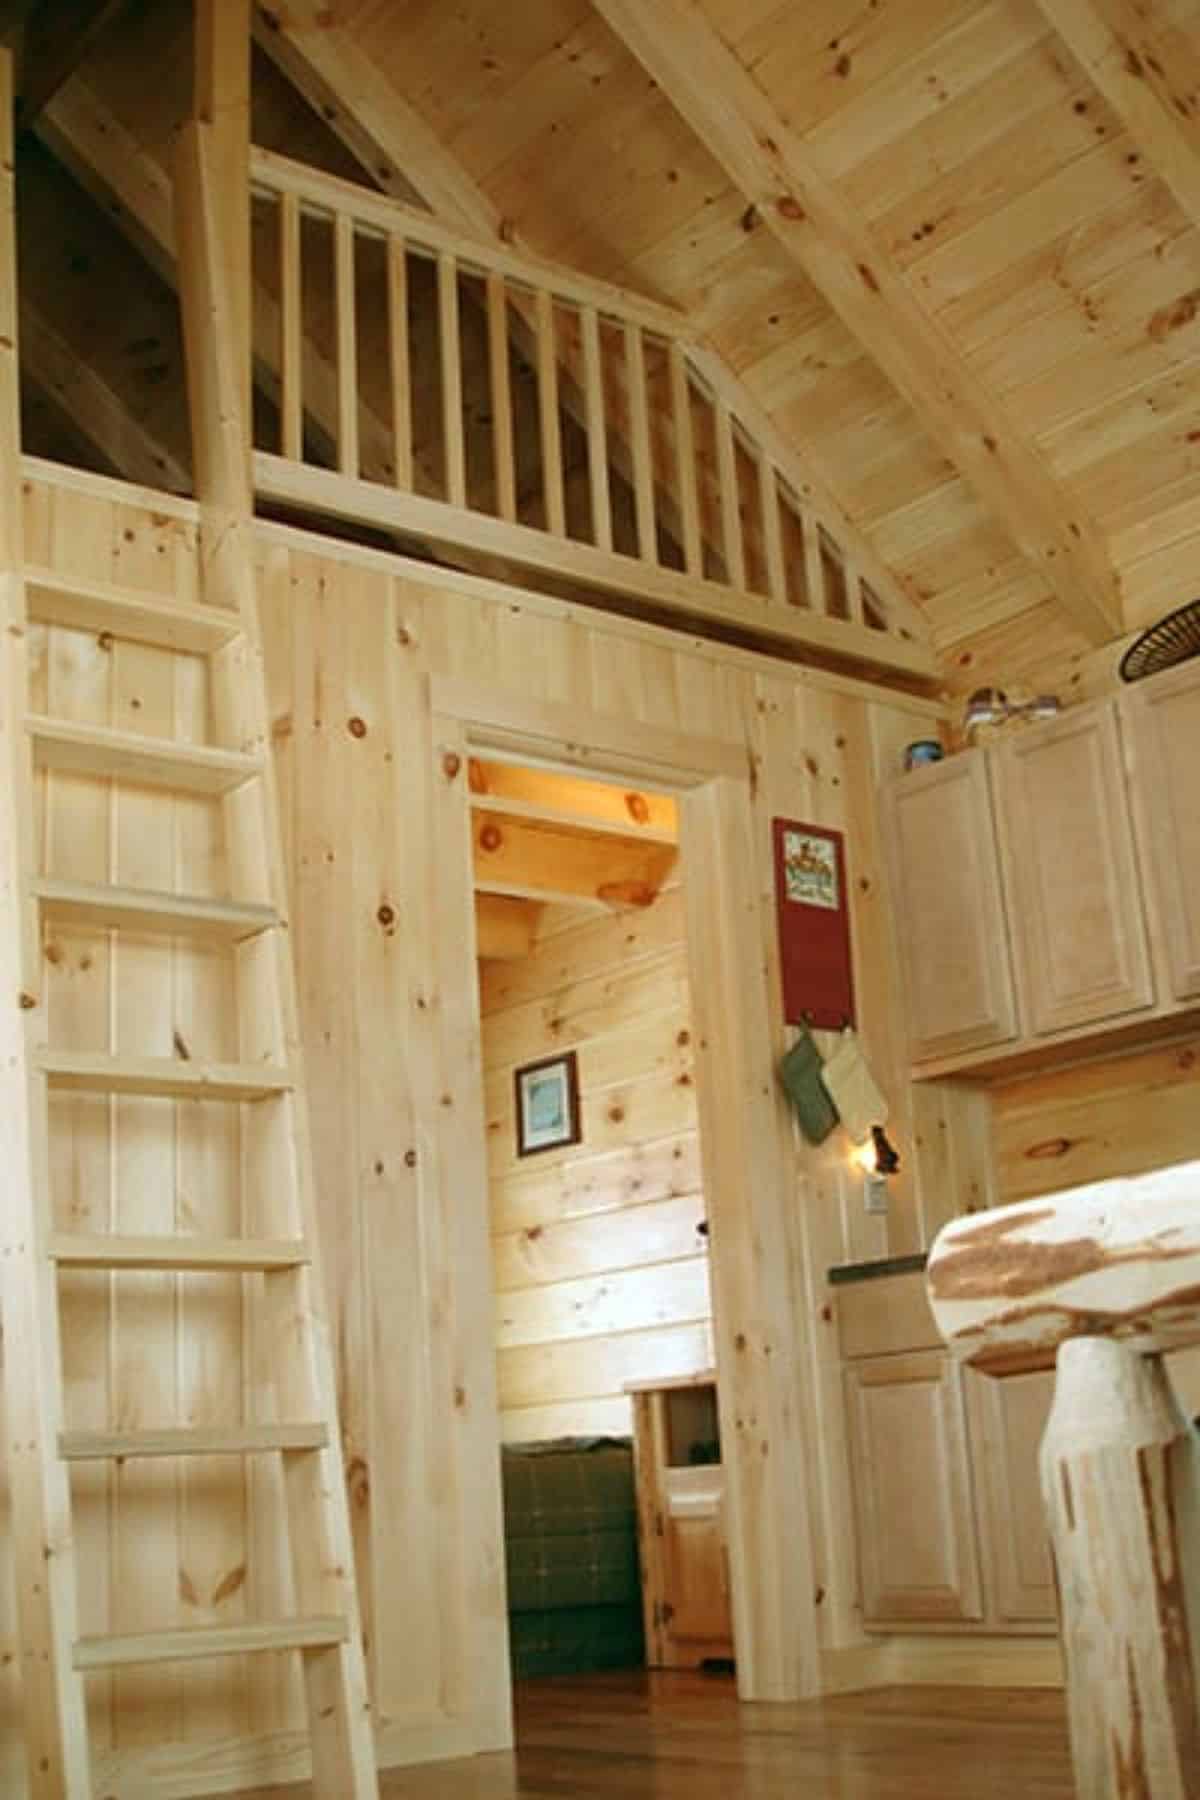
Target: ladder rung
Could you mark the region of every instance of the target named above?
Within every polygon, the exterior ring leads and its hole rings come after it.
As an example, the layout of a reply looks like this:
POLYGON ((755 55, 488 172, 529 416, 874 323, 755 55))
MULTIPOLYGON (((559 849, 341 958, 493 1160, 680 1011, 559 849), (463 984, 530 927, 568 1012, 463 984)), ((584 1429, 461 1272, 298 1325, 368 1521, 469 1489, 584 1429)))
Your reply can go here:
POLYGON ((27 613, 34 620, 81 630, 107 631, 129 640, 200 654, 216 651, 240 633, 240 620, 232 613, 80 577, 63 576, 41 567, 25 568, 27 613))
POLYGON ((246 1653, 329 1648, 348 1642, 349 1634, 346 1620, 338 1617, 314 1617, 268 1623, 223 1627, 197 1627, 120 1636, 89 1637, 79 1640, 74 1647, 73 1666, 81 1672, 133 1665, 236 1655, 246 1653))
POLYGON ((238 752, 155 738, 30 714, 27 719, 37 765, 91 776, 123 778, 135 784, 217 795, 227 793, 262 772, 259 758, 238 752))
POLYGON ((324 1424, 258 1425, 223 1428, 169 1428, 118 1433, 76 1431, 60 1433, 59 1454, 65 1461, 84 1461, 185 1456, 238 1455, 284 1451, 322 1450, 329 1444, 328 1431, 324 1424))
POLYGON ((89 1269, 200 1272, 265 1272, 305 1266, 311 1258, 303 1241, 238 1239, 178 1236, 140 1236, 113 1233, 84 1235, 56 1234, 49 1239, 48 1255, 64 1267, 89 1269))
POLYGON ((236 942, 258 934, 278 922, 277 914, 270 906, 163 893, 102 884, 92 884, 42 877, 32 886, 45 918, 63 922, 236 942))
POLYGON ((120 1056, 64 1051, 41 1051, 37 1062, 53 1088, 103 1093, 234 1101, 261 1100, 290 1090, 294 1084, 288 1072, 277 1067, 120 1056))

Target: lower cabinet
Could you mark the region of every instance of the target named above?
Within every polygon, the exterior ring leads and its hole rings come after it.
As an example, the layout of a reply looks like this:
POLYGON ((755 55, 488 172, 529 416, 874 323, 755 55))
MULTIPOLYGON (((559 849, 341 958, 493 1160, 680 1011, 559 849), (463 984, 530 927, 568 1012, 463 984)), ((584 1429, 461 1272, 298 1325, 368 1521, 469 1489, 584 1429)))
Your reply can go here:
POLYGON ((1054 1373, 1038 1372, 996 1380, 968 1374, 971 1439, 977 1478, 982 1540, 987 1561, 986 1576, 992 1609, 998 1620, 1020 1626, 1053 1624, 1057 1616, 1053 1564, 1044 1518, 1039 1475, 1039 1451, 1053 1397, 1054 1373))
POLYGON ((867 1358, 847 1366, 847 1394, 856 1504, 863 1615, 867 1623, 977 1621, 983 1617, 982 1588, 968 1458, 961 1373, 946 1355, 933 1351, 867 1358))
POLYGON ((726 1543, 723 1514, 724 1474, 720 1461, 716 1384, 713 1375, 702 1373, 693 1378, 655 1385, 632 1383, 640 1556, 648 1663, 652 1667, 696 1667, 708 1661, 730 1660, 734 1652, 726 1543))
POLYGON ((1022 1634, 1049 1631, 1057 1624, 1054 1579, 1040 1493, 1039 1448, 1054 1393, 1052 1372, 993 1379, 963 1368, 941 1347, 924 1297, 923 1276, 914 1274, 837 1287, 863 1625, 874 1630, 948 1630, 1022 1634))

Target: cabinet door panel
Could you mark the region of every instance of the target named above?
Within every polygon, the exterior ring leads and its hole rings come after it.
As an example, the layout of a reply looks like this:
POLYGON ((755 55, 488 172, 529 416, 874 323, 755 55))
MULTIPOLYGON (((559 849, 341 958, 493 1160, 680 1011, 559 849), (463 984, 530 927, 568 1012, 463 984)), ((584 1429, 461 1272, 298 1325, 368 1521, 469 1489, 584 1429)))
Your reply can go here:
POLYGON ((1196 796, 1200 765, 1200 667, 1190 665, 1135 686, 1124 699, 1125 718, 1131 732, 1135 767, 1135 788, 1143 853, 1165 948, 1170 997, 1178 1001, 1200 1000, 1200 799, 1196 796))
POLYGON ((908 774, 884 790, 885 832, 899 955, 906 993, 912 1056, 916 1063, 1005 1042, 1016 1036, 1016 1013, 988 773, 983 752, 973 750, 908 774))
POLYGON ((1000 1621, 1016 1624, 1052 1624, 1057 1620, 1053 1568, 1041 1494, 1039 1468, 1040 1447, 1053 1398, 1055 1377, 1052 1371, 998 1379, 969 1375, 975 1466, 981 1482, 984 1543, 993 1612, 1000 1621))
POLYGON ((996 761, 1006 880, 1017 943, 1024 1009, 1028 1026, 1035 1034, 1048 1034, 1149 1008, 1153 1003, 1153 981, 1114 704, 1108 703, 1071 711, 1053 724, 1019 733, 1003 744, 996 761))
POLYGON ((864 1621, 869 1624, 969 1621, 982 1618, 981 1586, 967 1454, 961 1374, 943 1352, 864 1359, 847 1367, 848 1403, 864 1621))

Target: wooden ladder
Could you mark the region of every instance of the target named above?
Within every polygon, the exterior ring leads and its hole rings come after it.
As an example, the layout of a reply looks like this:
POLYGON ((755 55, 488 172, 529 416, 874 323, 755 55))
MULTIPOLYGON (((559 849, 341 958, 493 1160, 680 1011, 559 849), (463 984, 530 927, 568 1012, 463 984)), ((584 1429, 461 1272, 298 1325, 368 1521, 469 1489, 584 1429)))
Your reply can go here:
MULTIPOLYGON (((4 577, 4 650, 0 684, 0 865, 0 1142, 4 1144, 5 1188, 0 1228, 6 1416, 29 1790, 36 1800, 92 1800, 85 1677, 131 1665, 290 1650, 302 1659, 315 1793, 329 1800, 366 1800, 377 1788, 331 1355, 323 1308, 277 814, 256 617, 87 579, 67 579, 17 563, 4 577), (81 1548, 73 1537, 71 1465, 192 1457, 274 1458, 290 1547, 293 1616, 81 1636, 77 1614, 81 1548), (78 1430, 66 1415, 60 1286, 67 1271, 110 1271, 110 1292, 159 1271, 183 1293, 190 1278, 240 1275, 255 1361, 239 1417, 220 1425, 78 1430), (172 1132, 189 1103, 237 1108, 242 1235, 135 1235, 128 1230, 73 1232, 52 1156, 58 1093, 108 1096, 108 1114, 138 1096, 140 1133, 172 1132), (35 816, 45 811, 43 770, 66 796, 107 783, 110 808, 155 790, 221 809, 211 841, 223 841, 230 898, 68 878, 41 865, 35 816), (31 711, 25 646, 39 622, 92 649, 130 643, 168 653, 153 666, 173 670, 187 659, 193 683, 206 677, 218 744, 186 742, 31 711), (122 1046, 120 1025, 110 1026, 108 1047, 64 1041, 71 1018, 44 953, 60 933, 92 934, 119 961, 128 942, 146 969, 146 945, 167 939, 153 1033, 165 1054, 146 1055, 146 974, 135 1054, 122 1046), (230 1051, 219 1061, 190 1050, 174 1023, 173 968, 189 955, 228 958, 230 1051)), ((15 502, 8 521, 10 546, 21 525, 15 502)))

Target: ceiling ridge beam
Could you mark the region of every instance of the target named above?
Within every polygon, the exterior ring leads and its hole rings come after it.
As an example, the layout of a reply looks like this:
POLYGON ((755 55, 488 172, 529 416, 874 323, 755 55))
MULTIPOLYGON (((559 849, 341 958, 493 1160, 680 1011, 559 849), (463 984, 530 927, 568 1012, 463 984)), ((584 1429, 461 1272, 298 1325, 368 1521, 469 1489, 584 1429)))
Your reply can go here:
POLYGON ((1025 554, 1038 563, 1065 612, 1089 641, 1100 644, 1123 630, 1118 582, 1102 536, 1055 478, 1047 462, 986 389, 884 250, 823 175, 800 139, 786 126, 758 84, 718 36, 693 0, 592 0, 597 10, 655 81, 795 263, 911 406, 918 418, 1025 554))
MULTIPOLYGON (((261 4, 255 6, 254 36, 258 43, 352 153, 389 193, 417 190, 425 204, 447 224, 486 241, 498 241, 538 262, 544 261, 511 222, 503 218, 488 196, 415 108, 360 50, 346 29, 331 21, 322 0, 295 0, 280 14, 261 4)), ((691 338, 691 320, 679 312, 676 329, 685 340, 688 358, 706 383, 728 401, 732 410, 775 464, 785 485, 812 509, 875 592, 892 622, 914 641, 929 641, 928 621, 833 494, 755 401, 712 341, 691 338)), ((631 464, 619 441, 612 444, 617 472, 629 477, 631 464)), ((566 376, 577 383, 580 371, 568 366, 566 376)), ((518 315, 516 325, 529 324, 518 315)))
POLYGON ((1192 224, 1200 224, 1200 114, 1195 93, 1173 83, 1149 28, 1144 9, 1127 0, 1036 0, 1046 19, 1112 109, 1192 224))

